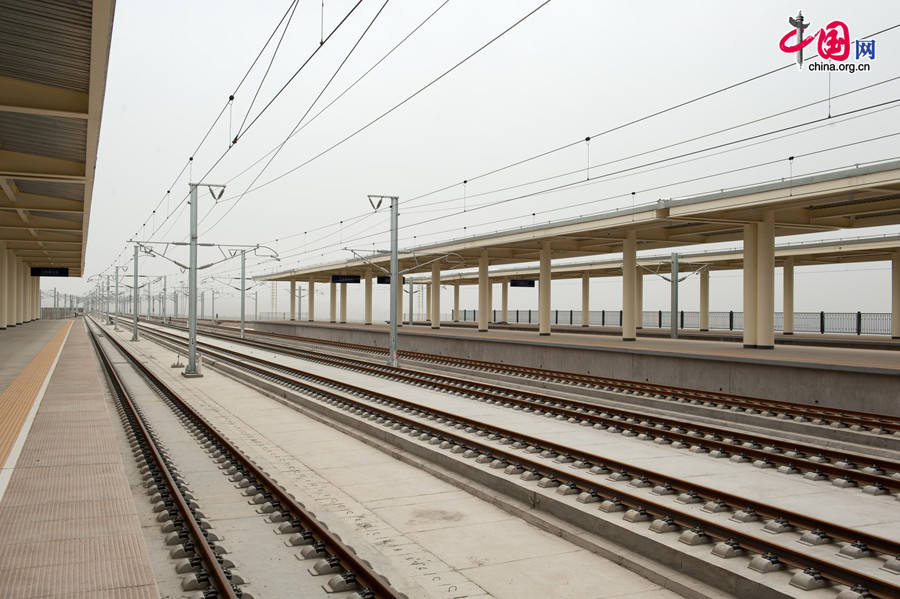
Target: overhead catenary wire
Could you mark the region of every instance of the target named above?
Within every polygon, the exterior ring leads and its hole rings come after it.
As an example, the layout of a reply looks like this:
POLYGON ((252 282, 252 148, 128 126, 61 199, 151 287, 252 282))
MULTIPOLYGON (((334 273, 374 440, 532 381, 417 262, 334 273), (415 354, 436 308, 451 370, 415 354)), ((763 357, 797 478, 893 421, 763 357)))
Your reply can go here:
MULTIPOLYGON (((379 121, 445 76, 547 4, 551 0, 547 0, 493 39, 396 105, 334 144, 291 169, 255 187, 247 189, 240 197, 259 190, 295 172, 336 148, 379 121)), ((792 62, 706 93, 621 124, 611 127, 589 136, 591 139, 617 131, 678 109, 787 69, 796 64, 792 62)), ((515 162, 466 179, 467 183, 551 154, 582 143, 585 138, 575 141, 515 162)), ((432 191, 415 196, 404 202, 408 205, 425 197, 453 188, 460 183, 455 183, 432 191)), ((899 23, 869 35, 870 38, 900 27, 899 23)), ((231 201, 233 197, 222 201, 231 201)))
POLYGON ((295 71, 275 94, 247 125, 241 130, 234 140, 234 144, 245 134, 273 104, 275 101, 287 88, 300 73, 318 53, 324 45, 344 24, 361 4, 363 0, 358 0, 341 20, 295 71))
POLYGON ((526 20, 553 0, 546 0, 535 8, 461 60, 395 105, 356 130, 317 154, 287 171, 249 190, 245 193, 251 193, 263 188, 293 173, 342 145, 398 109, 428 89, 472 58, 480 53, 526 20))
MULTIPOLYGON (((167 186, 162 198, 151 211, 151 215, 157 211, 163 202, 167 201, 172 190, 191 165, 194 157, 202 147, 228 107, 232 102, 267 47, 297 0, 291 0, 288 7, 254 59, 251 63, 210 126, 171 183, 167 186)), ((110 264, 100 272, 107 272, 117 263, 126 249, 126 244, 119 252, 110 264)), ((168 211, 167 215, 151 235, 155 234, 170 218, 173 211, 168 211)), ((140 228, 131 236, 133 237, 139 234, 140 228)), ((177 210, 181 203, 179 203, 174 210, 177 210)), ((182 202, 186 200, 186 195, 182 202)), ((142 226, 146 225, 146 220, 142 226)))
MULTIPOLYGON (((443 8, 451 1, 449 0, 444 0, 440 5, 421 21, 405 36, 367 70, 350 84, 326 105, 302 124, 300 128, 293 132, 289 137, 293 137, 307 127, 351 90, 379 66, 401 46, 423 27, 427 23, 443 8)), ((276 152, 281 144, 273 148, 239 172, 228 179, 225 183, 230 183, 235 179, 241 176, 261 162, 274 152, 276 152)))
MULTIPOLYGON (((826 102, 828 98, 824 98, 749 120, 710 132, 646 150, 620 158, 595 164, 589 165, 589 169, 602 167, 647 155, 731 131, 814 106, 826 102)), ((585 170, 579 169, 521 183, 473 194, 464 194, 465 199, 470 199, 510 190, 567 176, 585 170)), ((832 97, 835 98, 845 97, 899 80, 900 76, 896 76, 851 90, 832 97)), ((338 222, 336 221, 307 230, 267 241, 267 243, 278 240, 283 240, 298 236, 302 234, 315 232, 337 226, 338 222)), ((461 199, 457 197, 419 205, 424 208, 435 205, 443 205, 461 199)), ((365 216, 372 213, 368 212, 347 218, 351 219, 365 216)), ((412 212, 405 210, 407 214, 419 212, 417 210, 412 212)), ((465 191, 468 181, 465 181, 463 185, 465 191)), ((454 210, 449 207, 442 211, 454 210)), ((833 115, 832 118, 837 118, 841 115, 833 115)))
MULTIPOLYGON (((399 228, 404 229, 443 219, 461 215, 465 212, 471 212, 497 206, 521 199, 530 198, 586 183, 595 184, 605 181, 614 176, 629 173, 647 173, 651 167, 659 167, 670 162, 694 156, 696 161, 698 155, 709 151, 720 150, 715 156, 730 150, 723 149, 743 143, 794 130, 814 124, 821 123, 817 128, 827 125, 838 124, 866 115, 864 111, 880 108, 882 110, 887 109, 884 107, 897 108, 900 98, 846 111, 842 113, 833 115, 829 118, 825 117, 808 121, 729 141, 668 157, 592 176, 587 181, 583 178, 546 189, 515 196, 510 198, 478 204, 474 206, 468 206, 467 210, 463 211, 458 210, 450 214, 406 224, 399 228)), ((507 191, 520 186, 516 185, 486 192, 482 195, 507 191)), ((554 176, 529 182, 527 184, 543 182, 549 179, 558 178, 558 176, 554 176)), ((331 246, 315 247, 307 252, 314 252, 331 246)), ((386 230, 366 236, 366 238, 386 233, 386 230)), ((606 162, 590 166, 592 169, 602 167, 606 162)), ((550 211, 554 211, 568 208, 571 206, 562 206, 550 211)), ((583 169, 562 174, 582 173, 583 169)), ((800 131, 801 134, 815 129, 811 128, 805 131, 800 131)), ((336 224, 319 227, 325 229, 336 224)), ((710 156, 699 156, 704 159, 710 156)), ((805 156, 797 154, 797 158, 805 156)), ((773 163, 783 160, 779 158, 773 163)), ((743 169, 728 172, 738 172, 743 169)), ((786 136, 774 139, 780 139, 786 136)))
MULTIPOLYGON (((775 159, 681 180, 636 190, 640 194, 646 193, 721 176, 750 170, 785 161, 785 156, 775 159)), ((603 182, 595 180, 586 181, 581 179, 573 182, 512 197, 493 203, 495 205, 563 190, 574 189, 603 182)), ((884 139, 900 136, 900 131, 861 140, 837 145, 796 155, 795 158, 801 158, 884 139)), ((535 213, 542 215, 591 204, 595 204, 628 197, 631 192, 624 192, 576 204, 553 208, 535 213)), ((532 216, 530 213, 490 221, 480 222, 477 226, 463 228, 474 228, 510 222, 532 216)), ((399 228, 406 229, 458 215, 463 213, 459 212, 454 214, 413 222, 399 228)), ((446 230, 404 238, 405 242, 412 239, 443 234, 459 229, 459 226, 446 230)), ((361 241, 386 234, 390 230, 382 230, 346 241, 361 241)), ((338 245, 333 243, 305 250, 307 255, 338 245)), ((281 256, 282 260, 289 259, 302 254, 292 254, 288 253, 281 256)))
POLYGON ((294 126, 291 131, 276 149, 267 162, 246 187, 238 199, 227 209, 224 214, 203 233, 207 233, 226 217, 237 204, 247 191, 263 174, 300 126, 321 98, 355 51, 382 13, 390 0, 385 0, 367 26, 360 35, 324 85, 294 126))

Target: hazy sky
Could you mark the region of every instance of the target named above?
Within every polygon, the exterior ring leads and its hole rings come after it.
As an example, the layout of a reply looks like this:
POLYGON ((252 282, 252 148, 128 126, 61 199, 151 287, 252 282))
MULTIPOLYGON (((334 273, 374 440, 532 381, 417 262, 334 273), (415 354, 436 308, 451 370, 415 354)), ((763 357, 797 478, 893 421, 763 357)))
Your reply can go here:
MULTIPOLYGON (((793 61, 777 47, 798 7, 795 2, 601 2, 586 0, 554 0, 498 41, 374 125, 324 155, 319 154, 403 100, 537 7, 539 0, 390 0, 319 101, 313 101, 383 4, 383 0, 365 0, 215 167, 204 181, 228 185, 218 205, 205 191, 200 196, 201 242, 271 245, 283 257, 280 263, 254 259, 247 269, 251 275, 352 257, 344 248, 387 249, 387 213, 369 210, 366 194, 383 193, 401 196, 401 248, 606 210, 636 204, 899 156, 897 137, 867 142, 872 137, 900 132, 900 102, 845 118, 842 113, 900 97, 900 79, 718 135, 624 161, 625 157, 825 99, 900 76, 900 28, 876 36, 876 58, 867 72, 829 74, 791 68, 614 133, 597 136, 602 131, 793 61), (583 177, 588 163, 593 176, 824 117, 830 112, 833 120, 682 162, 604 178, 587 187, 483 206, 583 177), (306 123, 437 8, 438 12, 371 73, 290 140, 260 176, 266 160, 244 170, 284 140, 312 104, 306 123), (588 136, 593 140, 493 176, 478 177, 490 170, 588 136), (583 169, 542 183, 521 184, 583 169), (827 148, 852 142, 862 142, 836 151, 827 148), (446 187, 443 192, 414 200, 419 195, 446 187)), ((249 111, 249 124, 319 44, 323 19, 326 36, 353 7, 354 0, 325 0, 324 20, 319 0, 300 0, 282 39, 280 29, 181 177, 174 181, 288 7, 289 1, 202 1, 182 2, 121 0, 117 3, 85 270, 90 276, 131 260, 130 238, 183 242, 189 229, 184 200, 190 180, 198 180, 224 153, 249 111), (250 104, 280 38, 280 47, 254 103, 250 104)), ((890 310, 888 263, 798 268, 796 310, 890 310)), ((848 23, 852 41, 900 22, 900 3, 818 1, 802 8, 813 31, 836 19, 848 23)), ((741 309, 741 272, 712 273, 711 309, 741 309)), ((611 279, 592 283, 592 309, 619 309, 621 282, 611 279)), ((160 258, 141 258, 142 273, 167 276, 169 289, 187 279, 177 266, 160 258)), ((553 285, 553 308, 580 308, 580 282, 558 282, 553 285)), ((645 309, 668 308, 666 283, 646 277, 645 309)), ((815 236, 792 236, 780 242, 900 232, 900 226, 815 236)), ((209 280, 204 287, 222 289, 216 312, 236 313, 237 293, 209 280)), ((81 293, 93 286, 81 279, 44 281, 44 289, 81 293)), ((511 308, 536 307, 536 289, 511 292, 511 308)), ((200 279, 237 277, 237 260, 204 271, 200 279)), ((694 278, 683 284, 682 306, 696 310, 698 283, 694 278)), ((361 318, 361 286, 351 289, 351 317, 361 318)), ((376 315, 386 313, 387 285, 376 291, 376 315)), ((270 310, 270 284, 259 286, 260 310, 270 310)), ((474 288, 463 292, 463 307, 475 307, 474 288)), ((203 249, 200 263, 215 261, 219 250, 203 249)), ((278 310, 286 310, 287 284, 281 284, 278 310)), ((317 302, 319 316, 327 315, 327 294, 317 302)), ((169 255, 185 262, 184 248, 169 248, 169 255)), ((776 274, 776 309, 780 308, 780 272, 776 274)))

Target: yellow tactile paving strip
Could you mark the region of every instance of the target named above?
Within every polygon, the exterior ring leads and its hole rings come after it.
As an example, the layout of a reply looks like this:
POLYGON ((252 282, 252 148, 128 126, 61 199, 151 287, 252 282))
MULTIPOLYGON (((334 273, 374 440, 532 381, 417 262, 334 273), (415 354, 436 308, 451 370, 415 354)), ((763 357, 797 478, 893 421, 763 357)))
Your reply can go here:
POLYGON ((72 320, 63 325, 43 348, 0 395, 0 468, 5 464, 31 408, 72 325, 72 320))

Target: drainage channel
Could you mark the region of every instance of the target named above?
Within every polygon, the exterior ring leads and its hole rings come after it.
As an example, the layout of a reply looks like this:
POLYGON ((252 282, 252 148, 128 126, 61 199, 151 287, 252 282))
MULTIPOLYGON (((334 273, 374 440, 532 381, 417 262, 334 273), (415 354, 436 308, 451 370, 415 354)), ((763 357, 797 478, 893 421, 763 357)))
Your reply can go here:
POLYGON ((803 551, 786 546, 795 535, 783 540, 774 535, 771 540, 708 516, 724 512, 733 513, 730 521, 741 523, 766 521, 765 531, 775 535, 796 532, 809 547, 842 541, 838 556, 851 559, 876 556, 889 577, 900 571, 900 543, 799 514, 642 469, 496 427, 336 381, 256 358, 239 358, 207 350, 207 357, 350 412, 356 416, 418 439, 420 443, 437 446, 528 481, 538 481, 539 487, 555 489, 558 496, 574 495, 579 504, 599 502, 602 512, 623 512, 626 522, 650 522, 651 532, 680 532, 680 541, 691 546, 716 542, 712 553, 725 558, 748 554, 754 555, 749 566, 761 573, 789 568, 798 570, 791 580, 795 587, 813 589, 835 584, 848 587, 841 591, 841 599, 870 596, 891 597, 900 594, 900 586, 873 572, 850 568, 811 549, 803 551), (580 470, 594 476, 607 475, 612 483, 627 480, 636 491, 623 491, 621 487, 579 474, 580 470), (540 462, 506 450, 505 445, 552 459, 540 462), (686 508, 665 505, 658 500, 667 495, 676 495, 676 501, 686 508), (685 507, 702 502, 704 515, 685 507), (488 445, 473 436, 485 436, 498 445, 488 445), (653 497, 639 494, 640 488, 649 488, 653 497))
MULTIPOLYGON (((209 493, 203 504, 192 493, 190 499, 197 511, 201 505, 209 505, 210 511, 218 510, 227 522, 234 537, 230 542, 244 550, 248 557, 245 562, 257 561, 257 575, 279 580, 272 584, 262 581, 259 586, 271 591, 280 584, 289 592, 303 592, 305 597, 321 593, 365 599, 398 599, 406 597, 397 591, 365 561, 320 522, 300 503, 223 436, 189 405, 147 368, 113 336, 105 336, 104 340, 115 347, 182 424, 182 441, 175 435, 170 441, 192 466, 192 475, 200 476, 212 466, 220 484, 206 477, 204 485, 219 491, 209 493), (273 537, 271 527, 267 530, 248 524, 247 509, 258 520, 274 526, 277 536, 273 537), (206 469, 197 468, 196 453, 206 453, 206 469), (237 503, 221 496, 230 491, 237 503), (298 548, 303 561, 299 562, 294 557, 298 548), (283 560, 277 559, 279 551, 288 557, 283 560), (322 584, 317 581, 320 576, 328 580, 322 584), (265 547, 259 551, 253 549, 261 545, 265 547)), ((186 590, 203 584, 204 580, 185 579, 186 590)), ((168 426, 165 431, 174 435, 175 426, 168 426)), ((179 569, 188 568, 183 564, 177 564, 179 569)))
MULTIPOLYGON (((877 495, 900 492, 900 464, 892 460, 726 429, 644 414, 616 408, 599 408, 593 404, 536 393, 519 391, 488 384, 461 380, 442 375, 421 373, 413 370, 373 364, 365 361, 331 356, 322 353, 255 341, 236 341, 221 335, 213 335, 226 341, 239 343, 334 367, 348 369, 413 385, 451 393, 494 404, 578 423, 582 425, 690 450, 695 453, 707 453, 716 458, 727 458, 734 462, 748 462, 759 468, 776 468, 786 474, 801 474, 811 480, 831 480, 836 486, 847 488, 863 486, 866 493, 877 495)), ((201 347, 229 351, 223 348, 200 342, 201 347)), ((171 335, 161 330, 146 329, 162 335, 171 335)))

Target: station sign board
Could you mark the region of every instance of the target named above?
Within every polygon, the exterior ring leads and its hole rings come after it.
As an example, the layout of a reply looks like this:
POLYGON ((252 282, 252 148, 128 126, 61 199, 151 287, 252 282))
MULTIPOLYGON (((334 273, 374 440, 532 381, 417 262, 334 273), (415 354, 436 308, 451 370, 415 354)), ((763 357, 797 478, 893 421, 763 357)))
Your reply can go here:
MULTIPOLYGON (((378 284, 384 284, 388 285, 391 281, 391 277, 388 275, 384 276, 378 276, 376 280, 378 284)), ((401 284, 406 284, 405 277, 401 277, 401 284)))
POLYGON ((535 280, 517 279, 511 279, 509 283, 511 287, 516 287, 535 288, 535 280))
POLYGON ((331 275, 331 283, 352 283, 356 284, 360 283, 360 276, 356 275, 331 275))
POLYGON ((69 277, 69 269, 65 267, 31 267, 31 277, 69 277))

